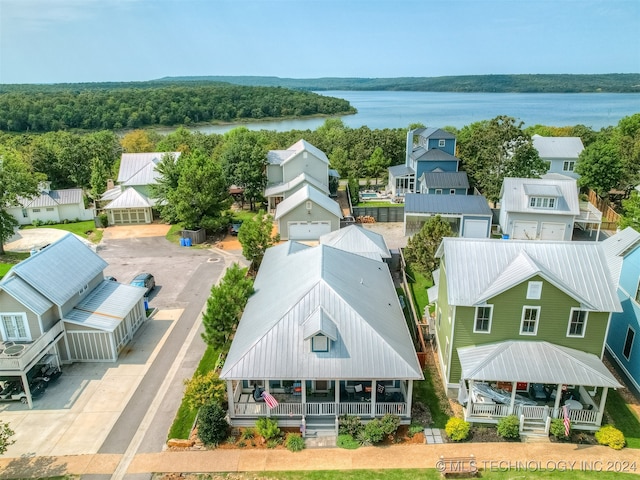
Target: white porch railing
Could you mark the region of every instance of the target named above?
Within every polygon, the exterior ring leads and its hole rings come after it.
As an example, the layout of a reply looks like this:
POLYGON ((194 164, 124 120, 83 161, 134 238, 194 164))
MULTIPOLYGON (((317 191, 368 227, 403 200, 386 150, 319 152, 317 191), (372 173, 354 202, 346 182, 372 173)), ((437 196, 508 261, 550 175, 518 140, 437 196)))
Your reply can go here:
POLYGON ((0 358, 0 370, 7 375, 9 372, 18 374, 22 372, 39 356, 51 348, 57 338, 63 334, 64 329, 62 321, 59 321, 43 335, 31 343, 26 345, 24 350, 18 355, 14 356, 6 356, 2 355, 0 358))
POLYGON ((545 420, 549 415, 549 407, 545 406, 536 406, 520 405, 515 407, 515 412, 517 416, 523 415, 525 419, 538 419, 545 420))
POLYGON ((508 415, 508 405, 499 404, 481 403, 471 403, 471 407, 470 409, 469 416, 476 417, 503 417, 508 415))
MULTIPOLYGON (((598 410, 588 410, 584 409, 582 410, 568 409, 570 419, 571 423, 577 423, 584 424, 597 425, 598 410)), ((553 410, 553 418, 563 418, 562 408, 553 410)))
POLYGON ((326 402, 319 403, 313 402, 311 403, 306 403, 306 415, 336 415, 336 404, 333 402, 330 403, 326 402))
POLYGON ((303 403, 279 403, 276 407, 270 410, 270 416, 301 416, 303 413, 303 403))
POLYGON ((382 416, 386 414, 389 414, 401 416, 407 416, 407 404, 404 402, 385 402, 383 403, 376 403, 376 416, 382 416))
MULTIPOLYGON (((233 415, 238 417, 247 416, 309 416, 336 416, 349 415, 365 417, 371 415, 372 409, 370 402, 361 402, 339 403, 332 402, 284 403, 279 403, 275 408, 269 409, 264 402, 234 402, 234 406, 233 415)), ((382 416, 386 414, 392 414, 400 416, 407 416, 407 404, 404 402, 385 402, 383 403, 376 403, 375 416, 382 416)))

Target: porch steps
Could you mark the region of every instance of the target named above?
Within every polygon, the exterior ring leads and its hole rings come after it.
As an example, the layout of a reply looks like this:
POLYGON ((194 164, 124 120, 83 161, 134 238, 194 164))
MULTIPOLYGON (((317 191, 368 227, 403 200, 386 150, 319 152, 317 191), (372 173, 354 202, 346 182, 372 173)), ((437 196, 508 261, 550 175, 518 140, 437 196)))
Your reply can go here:
POLYGON ((324 417, 307 418, 305 437, 313 438, 334 437, 333 441, 335 445, 335 438, 337 435, 335 423, 335 417, 323 416, 324 417))
POLYGON ((529 419, 525 419, 523 426, 523 430, 521 434, 522 439, 526 442, 549 442, 549 437, 547 432, 545 432, 545 422, 540 420, 529 419))

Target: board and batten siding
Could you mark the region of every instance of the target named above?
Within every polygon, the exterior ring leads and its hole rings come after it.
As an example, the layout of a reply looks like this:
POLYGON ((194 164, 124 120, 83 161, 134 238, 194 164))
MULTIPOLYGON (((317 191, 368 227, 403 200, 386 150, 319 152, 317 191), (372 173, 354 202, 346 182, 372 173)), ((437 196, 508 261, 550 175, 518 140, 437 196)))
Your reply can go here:
POLYGON ((566 336, 572 308, 580 308, 579 302, 538 275, 489 300, 486 304, 493 305, 493 313, 490 333, 474 333, 475 307, 457 307, 455 311, 456 316, 455 325, 453 352, 449 382, 459 382, 461 374, 461 368, 456 348, 512 340, 544 341, 594 354, 600 358, 606 334, 609 312, 588 312, 585 334, 583 338, 566 336), (521 335, 520 330, 523 308, 525 306, 541 306, 537 335, 521 335), (529 281, 543 281, 541 299, 535 300, 526 298, 529 281))
POLYGON ((449 372, 447 367, 449 362, 449 352, 446 347, 447 337, 451 342, 452 334, 452 322, 448 321, 452 318, 453 307, 449 305, 448 298, 448 293, 446 279, 446 268, 445 259, 442 258, 440 264, 440 276, 439 280, 435 330, 438 343, 438 353, 445 382, 449 382, 449 372))
POLYGON ((35 313, 13 297, 4 291, 0 291, 0 313, 5 314, 13 314, 17 313, 26 315, 29 332, 32 341, 39 338, 42 334, 37 314, 35 313))
POLYGON ((316 157, 307 151, 304 151, 282 164, 283 178, 283 182, 291 181, 299 175, 305 173, 316 179, 326 186, 328 183, 328 164, 322 160, 316 157))

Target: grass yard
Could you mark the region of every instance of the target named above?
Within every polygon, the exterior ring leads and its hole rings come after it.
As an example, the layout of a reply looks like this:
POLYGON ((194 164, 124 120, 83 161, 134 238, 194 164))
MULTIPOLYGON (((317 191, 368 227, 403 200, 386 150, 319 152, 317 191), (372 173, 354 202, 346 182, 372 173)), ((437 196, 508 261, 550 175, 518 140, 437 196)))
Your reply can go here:
POLYGON ((30 256, 30 254, 26 252, 5 252, 5 254, 0 257, 0 279, 16 264, 30 256))
POLYGON ((606 405, 606 413, 608 417, 612 419, 614 426, 623 432, 627 443, 627 447, 631 448, 640 449, 640 420, 633 410, 629 406, 618 392, 610 389, 608 393, 606 405))
POLYGON ((45 228, 50 228, 68 231, 81 237, 87 239, 96 245, 102 240, 103 230, 95 227, 95 222, 91 220, 87 221, 73 223, 48 225, 43 225, 36 227, 31 225, 22 227, 22 229, 45 228))
POLYGON ((451 415, 449 404, 439 378, 434 376, 438 375, 436 367, 428 363, 423 371, 425 379, 421 381, 414 381, 413 399, 420 402, 429 407, 432 417, 433 427, 444 429, 448 420, 451 415))
POLYGON ((416 305, 416 312, 422 314, 425 308, 429 303, 427 292, 427 289, 433 286, 433 281, 422 274, 411 269, 411 265, 407 265, 406 272, 409 284, 415 307, 416 305))

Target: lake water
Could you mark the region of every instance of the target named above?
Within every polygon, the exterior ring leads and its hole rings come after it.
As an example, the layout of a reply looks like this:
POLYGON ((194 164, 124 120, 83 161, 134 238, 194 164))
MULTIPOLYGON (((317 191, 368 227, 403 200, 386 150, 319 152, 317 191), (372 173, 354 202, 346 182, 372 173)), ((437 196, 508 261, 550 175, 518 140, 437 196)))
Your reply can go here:
MULTIPOLYGON (((425 125, 438 127, 451 126, 459 128, 481 120, 488 120, 500 115, 507 115, 523 121, 525 127, 540 124, 550 126, 570 126, 581 124, 588 126, 595 130, 618 123, 621 118, 640 112, 640 94, 612 94, 608 93, 580 94, 476 93, 364 91, 325 91, 320 94, 347 99, 359 112, 355 114, 340 117, 348 127, 356 128, 365 125, 372 129, 405 128, 412 123, 421 123, 425 125)), ((325 118, 302 119, 233 124, 231 125, 194 127, 204 133, 223 133, 240 125, 256 130, 263 129, 281 131, 315 129, 324 124, 325 118)))

